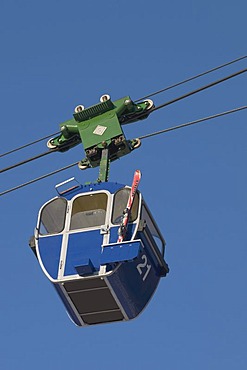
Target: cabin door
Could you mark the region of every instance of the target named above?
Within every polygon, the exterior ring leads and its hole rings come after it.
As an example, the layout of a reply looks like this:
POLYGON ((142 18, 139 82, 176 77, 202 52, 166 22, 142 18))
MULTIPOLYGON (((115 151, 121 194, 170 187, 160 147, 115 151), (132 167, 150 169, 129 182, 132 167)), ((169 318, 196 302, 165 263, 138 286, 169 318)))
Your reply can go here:
POLYGON ((108 228, 109 222, 109 193, 106 191, 102 192, 96 192, 81 194, 72 199, 67 224, 67 232, 64 237, 60 263, 60 277, 67 277, 79 274, 83 276, 90 275, 95 272, 99 271, 100 265, 100 257, 103 244, 107 244, 109 241, 109 232, 108 228))

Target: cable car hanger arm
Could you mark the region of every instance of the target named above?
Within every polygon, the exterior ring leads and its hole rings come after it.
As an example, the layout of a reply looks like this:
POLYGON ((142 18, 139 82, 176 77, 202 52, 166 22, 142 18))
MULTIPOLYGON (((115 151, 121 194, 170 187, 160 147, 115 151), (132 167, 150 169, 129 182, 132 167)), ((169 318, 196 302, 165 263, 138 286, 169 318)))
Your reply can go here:
POLYGON ((109 162, 113 161, 129 153, 140 146, 139 139, 127 140, 123 131, 122 125, 131 123, 140 119, 144 119, 148 117, 150 111, 153 106, 153 102, 149 99, 137 104, 132 101, 129 96, 125 97, 113 102, 108 95, 103 95, 100 100, 100 103, 85 109, 81 104, 75 108, 74 118, 61 124, 60 126, 61 134, 53 139, 49 140, 47 144, 48 148, 63 152, 82 142, 86 156, 79 164, 79 169, 85 169, 91 167, 96 167, 101 165, 102 150, 107 149, 108 151, 109 162))

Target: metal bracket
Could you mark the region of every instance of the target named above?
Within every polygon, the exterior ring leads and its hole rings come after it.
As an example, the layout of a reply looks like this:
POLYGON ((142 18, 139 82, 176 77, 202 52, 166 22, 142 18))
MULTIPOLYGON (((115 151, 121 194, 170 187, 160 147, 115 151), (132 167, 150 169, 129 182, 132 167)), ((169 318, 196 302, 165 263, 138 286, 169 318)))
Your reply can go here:
POLYGON ((101 98, 100 103, 85 109, 82 105, 77 106, 74 114, 74 118, 65 122, 60 125, 61 134, 58 136, 49 140, 47 146, 51 149, 56 149, 63 152, 75 146, 81 142, 83 144, 86 158, 79 162, 79 169, 85 169, 100 166, 100 170, 99 181, 107 181, 109 169, 109 162, 119 158, 129 153, 140 146, 140 139, 127 140, 122 129, 122 125, 130 123, 147 118, 150 113, 154 103, 148 99, 146 101, 135 103, 127 96, 116 101, 112 102, 109 95, 105 95, 101 98), (108 154, 102 152, 107 148, 108 154))

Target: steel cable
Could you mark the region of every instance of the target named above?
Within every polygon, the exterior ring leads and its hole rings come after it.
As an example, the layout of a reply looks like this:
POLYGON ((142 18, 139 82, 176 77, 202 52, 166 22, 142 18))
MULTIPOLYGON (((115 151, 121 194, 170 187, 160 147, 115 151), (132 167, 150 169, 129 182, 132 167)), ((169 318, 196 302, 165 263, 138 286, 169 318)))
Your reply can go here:
POLYGON ((192 125, 208 120, 210 120, 216 118, 233 113, 243 110, 247 108, 247 106, 243 106, 234 109, 206 117, 192 121, 182 124, 175 126, 162 130, 152 133, 145 135, 139 137, 140 140, 145 139, 154 136, 164 133, 172 131, 192 125))
POLYGON ((196 79, 205 75, 213 72, 235 63, 244 59, 247 58, 246 54, 245 56, 240 57, 228 62, 201 73, 191 77, 179 82, 164 88, 153 93, 147 95, 136 100, 134 101, 136 102, 147 99, 148 98, 154 96, 171 89, 179 86, 186 83, 196 79))
MULTIPOLYGON (((209 84, 203 86, 203 87, 196 89, 177 98, 175 98, 169 101, 151 109, 150 112, 151 113, 164 107, 172 104, 176 102, 181 100, 198 93, 211 87, 226 81, 237 76, 246 72, 247 72, 247 68, 244 69, 239 71, 220 79, 209 84)), ((142 114, 145 115, 145 113, 142 114)))
MULTIPOLYGON (((235 108, 231 110, 223 112, 209 116, 199 119, 182 124, 178 125, 162 130, 152 133, 138 137, 142 140, 156 135, 157 135, 165 133, 172 131, 189 126, 208 120, 209 120, 220 117, 226 115, 238 112, 247 108, 247 106, 243 106, 241 107, 235 108)), ((4 191, 0 193, 0 197, 1 196, 19 189, 26 186, 43 179, 53 175, 70 168, 78 164, 78 162, 71 164, 60 169, 54 171, 22 184, 4 191)))
POLYGON ((16 148, 6 152, 2 154, 0 154, 0 158, 8 155, 15 152, 30 146, 40 142, 51 137, 52 136, 59 134, 61 132, 58 132, 51 134, 36 140, 32 142, 28 143, 16 148))
MULTIPOLYGON (((169 101, 158 106, 154 107, 150 109, 149 114, 153 113, 153 112, 162 108, 169 105, 193 95, 198 93, 211 87, 226 81, 230 79, 246 72, 247 72, 247 68, 242 70, 241 70, 225 77, 203 86, 195 90, 189 92, 183 95, 169 101)), ((57 148, 55 149, 51 149, 48 151, 44 153, 40 154, 36 156, 20 162, 0 170, 0 173, 2 173, 19 166, 37 159, 46 155, 60 150, 57 148)), ((146 115, 147 113, 146 111, 138 115, 138 118, 142 118, 141 117, 146 115)), ((128 117, 131 118, 133 114, 132 114, 124 116, 128 119, 128 117)))
MULTIPOLYGON (((196 79, 200 77, 215 71, 218 70, 247 58, 246 54, 245 56, 240 57, 230 61, 206 71, 191 77, 179 82, 152 93, 145 96, 134 101, 137 102, 141 100, 144 100, 150 97, 158 94, 181 85, 196 79)), ((30 146, 49 138, 53 136, 57 135, 61 132, 59 130, 58 132, 48 135, 44 137, 23 145, 14 149, 8 151, 4 153, 0 154, 0 158, 8 155, 15 152, 30 146)))
POLYGON ((62 171, 66 170, 78 164, 78 162, 71 164, 57 170, 51 172, 47 174, 46 174, 34 179, 22 184, 4 191, 0 193, 0 197, 1 196, 19 189, 36 182, 41 180, 58 173, 62 171))
POLYGON ((57 151, 57 149, 52 149, 45 152, 35 156, 19 162, 15 164, 4 168, 0 170, 0 173, 2 173, 10 170, 22 165, 30 162, 40 158, 57 151))

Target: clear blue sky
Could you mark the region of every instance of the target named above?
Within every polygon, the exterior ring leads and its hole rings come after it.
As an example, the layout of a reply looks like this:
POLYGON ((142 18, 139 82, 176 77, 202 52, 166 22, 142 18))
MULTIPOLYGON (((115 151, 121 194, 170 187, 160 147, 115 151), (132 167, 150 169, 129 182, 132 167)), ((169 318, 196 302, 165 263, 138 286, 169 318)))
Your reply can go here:
MULTIPOLYGON (((166 259, 170 267, 170 274, 162 280, 154 297, 142 315, 134 321, 79 329, 70 322, 53 288, 43 274, 28 246, 28 241, 33 232, 40 206, 55 195, 54 185, 72 176, 83 182, 97 179, 97 170, 82 172, 75 168, 1 197, 0 284, 1 299, 0 310, 0 368, 4 370, 105 369, 233 370, 245 370, 247 365, 246 339, 247 335, 246 263, 247 255, 246 216, 247 212, 246 173, 246 110, 233 115, 145 140, 141 148, 111 166, 111 180, 130 184, 134 169, 142 169, 143 178, 140 187, 167 241, 166 259)), ((146 1, 119 2, 115 0, 102 1, 2 0, 0 16, 0 47, 1 153, 25 143, 57 131, 59 123, 70 118, 76 104, 94 105, 103 93, 109 93, 114 100, 129 95, 134 99, 238 57, 246 54, 246 0, 205 2, 201 0, 146 1)), ((246 74, 154 113, 149 119, 127 127, 125 132, 129 139, 151 132, 246 104, 246 74)), ((1 191, 71 163, 78 161, 85 156, 80 146, 65 154, 55 154, 1 175, 1 191)), ((159 104, 214 80, 246 67, 246 60, 235 65, 154 98, 155 103, 159 104)), ((1 159, 1 168, 46 150, 44 143, 1 159)))

